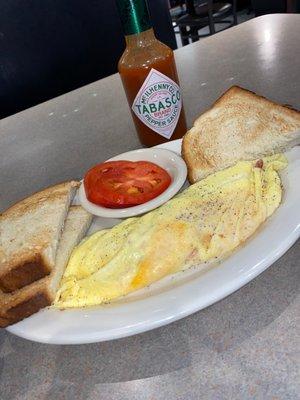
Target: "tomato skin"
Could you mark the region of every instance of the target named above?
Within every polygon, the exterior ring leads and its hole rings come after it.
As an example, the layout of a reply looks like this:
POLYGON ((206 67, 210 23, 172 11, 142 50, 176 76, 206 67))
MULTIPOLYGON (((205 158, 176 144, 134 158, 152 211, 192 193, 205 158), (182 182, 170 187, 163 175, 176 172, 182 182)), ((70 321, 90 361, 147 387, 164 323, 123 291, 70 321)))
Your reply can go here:
POLYGON ((153 163, 145 161, 138 161, 136 162, 121 160, 119 161, 109 161, 92 167, 86 174, 84 178, 84 186, 87 199, 93 203, 99 205, 109 208, 121 208, 130 207, 144 203, 158 196, 167 189, 171 182, 171 178, 167 171, 153 163))

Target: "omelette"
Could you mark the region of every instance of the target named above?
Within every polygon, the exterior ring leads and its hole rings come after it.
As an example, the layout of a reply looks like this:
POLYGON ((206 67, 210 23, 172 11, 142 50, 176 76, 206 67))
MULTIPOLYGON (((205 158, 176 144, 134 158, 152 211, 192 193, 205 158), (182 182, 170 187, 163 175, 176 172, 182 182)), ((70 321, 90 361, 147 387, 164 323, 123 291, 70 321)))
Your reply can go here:
POLYGON ((286 167, 287 162, 284 156, 279 154, 264 158, 262 161, 242 161, 231 167, 213 174, 193 185, 160 207, 142 216, 128 219, 112 228, 99 231, 87 238, 74 249, 66 268, 54 306, 61 308, 90 306, 105 303, 142 288, 166 276, 213 259, 219 260, 227 256, 253 234, 257 229, 276 209, 280 205, 282 194, 281 183, 278 171, 286 167))

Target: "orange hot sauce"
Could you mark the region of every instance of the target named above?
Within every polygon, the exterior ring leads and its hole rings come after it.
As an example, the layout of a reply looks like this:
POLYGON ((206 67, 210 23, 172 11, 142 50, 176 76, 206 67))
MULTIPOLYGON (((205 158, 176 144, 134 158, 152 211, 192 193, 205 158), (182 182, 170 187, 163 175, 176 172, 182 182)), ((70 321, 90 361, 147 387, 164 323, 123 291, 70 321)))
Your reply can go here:
POLYGON ((126 37, 126 48, 119 62, 118 67, 137 132, 142 143, 147 146, 153 146, 171 140, 181 138, 186 132, 186 122, 173 51, 167 46, 156 39, 151 25, 147 7, 145 0, 117 0, 126 37))

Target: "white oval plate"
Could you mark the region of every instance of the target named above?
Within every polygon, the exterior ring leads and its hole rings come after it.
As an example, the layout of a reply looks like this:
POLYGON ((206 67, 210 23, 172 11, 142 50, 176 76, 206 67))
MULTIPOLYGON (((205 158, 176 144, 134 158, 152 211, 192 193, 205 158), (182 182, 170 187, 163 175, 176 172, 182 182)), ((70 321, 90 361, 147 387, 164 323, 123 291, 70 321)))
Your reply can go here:
MULTIPOLYGON (((23 321, 9 327, 8 331, 24 338, 38 342, 58 344, 77 344, 97 342, 120 338, 147 331, 170 323, 202 309, 214 303, 232 293, 253 279, 267 268, 288 250, 300 235, 300 189, 299 185, 300 167, 300 146, 286 153, 289 160, 289 166, 282 174, 283 185, 285 189, 284 197, 281 205, 271 218, 267 221, 259 232, 247 241, 245 245, 220 264, 209 268, 202 266, 166 278, 146 288, 134 293, 108 305, 91 308, 60 311, 53 309, 45 309, 23 321)), ((92 232, 101 228, 113 225, 119 221, 105 218, 95 218, 90 230, 92 232)), ((177 140, 163 145, 161 147, 180 153, 181 141, 177 140)))
POLYGON ((140 149, 127 152, 114 157, 106 161, 128 160, 129 161, 149 161, 158 165, 166 170, 171 177, 172 181, 169 187, 165 191, 155 198, 143 204, 133 207, 118 209, 113 209, 107 208, 94 204, 87 199, 83 183, 82 182, 78 192, 80 204, 89 212, 96 216, 110 218, 127 218, 143 214, 160 206, 170 199, 178 192, 185 182, 187 174, 187 168, 183 159, 178 155, 172 151, 166 149, 156 148, 152 148, 148 149, 140 149))

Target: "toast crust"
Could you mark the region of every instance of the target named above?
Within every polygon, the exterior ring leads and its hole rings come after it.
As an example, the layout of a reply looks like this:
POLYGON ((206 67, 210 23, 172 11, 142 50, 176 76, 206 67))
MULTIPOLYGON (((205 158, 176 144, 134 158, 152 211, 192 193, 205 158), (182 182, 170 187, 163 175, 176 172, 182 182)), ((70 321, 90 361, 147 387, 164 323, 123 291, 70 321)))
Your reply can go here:
POLYGON ((1 213, 0 212, 0 217, 6 218, 7 216, 12 217, 16 217, 25 213, 32 208, 34 202, 34 207, 37 207, 42 202, 46 200, 50 194, 52 199, 57 199, 61 197, 61 191, 63 191, 65 187, 69 185, 73 188, 77 188, 80 186, 80 182, 76 181, 67 181, 48 187, 40 191, 36 191, 31 195, 20 200, 11 206, 1 213), (55 192, 52 191, 55 187, 55 192))
POLYGON ((280 109, 284 108, 286 112, 288 112, 292 118, 296 118, 300 123, 300 111, 296 109, 290 105, 285 104, 283 105, 275 102, 269 99, 250 90, 241 87, 236 85, 235 85, 231 87, 213 103, 212 107, 221 103, 223 103, 223 101, 226 101, 231 98, 235 95, 241 93, 241 91, 243 92, 243 96, 247 96, 250 98, 248 99, 253 99, 253 95, 255 96, 257 100, 262 102, 269 106, 271 105, 275 108, 280 110, 280 109))
MULTIPOLYGON (((222 108, 224 111, 224 116, 219 117, 218 121, 219 125, 216 124, 216 131, 220 131, 220 125, 223 125, 225 131, 227 122, 226 115, 228 109, 232 116, 233 108, 237 115, 251 115, 251 110, 254 104, 257 106, 258 114, 253 116, 257 118, 257 124, 255 129, 250 128, 239 125, 241 136, 235 137, 235 144, 240 138, 241 142, 239 152, 244 152, 243 159, 251 159, 251 151, 247 153, 247 148, 260 141, 262 137, 261 132, 264 132, 266 141, 272 142, 276 145, 274 137, 267 138, 266 131, 266 115, 272 114, 272 122, 274 126, 278 127, 277 136, 285 137, 288 132, 295 131, 300 128, 300 112, 290 106, 278 104, 275 102, 246 89, 237 86, 233 86, 217 99, 212 106, 196 119, 193 126, 185 135, 182 142, 182 155, 188 167, 188 179, 190 183, 194 183, 210 174, 233 164, 240 158, 238 154, 236 158, 232 149, 232 163, 228 162, 229 156, 225 162, 223 155, 224 150, 230 153, 230 144, 226 143, 225 136, 220 136, 222 143, 218 143, 219 138, 209 126, 210 120, 213 125, 215 116, 222 108), (210 138, 207 132, 211 133, 210 138), (247 135, 242 133, 247 132, 247 135)), ((230 140, 231 133, 229 127, 228 132, 228 139, 230 140)), ((262 145, 261 150, 262 155, 266 155, 270 153, 263 154, 264 149, 262 145)))
POLYGON ((39 291, 32 295, 31 295, 24 299, 15 306, 11 308, 2 316, 0 312, 0 327, 4 328, 21 320, 35 313, 41 309, 51 305, 52 299, 45 286, 45 288, 39 291))
POLYGON ((47 263, 47 262, 40 253, 36 253, 38 254, 29 255, 25 259, 24 263, 20 262, 7 272, 7 273, 0 277, 0 289, 5 293, 9 293, 19 289, 47 275, 51 272, 51 267, 47 263))
POLYGON ((12 323, 14 322, 11 322, 10 324, 10 320, 7 318, 5 318, 0 315, 0 328, 4 328, 8 326, 12 323))

